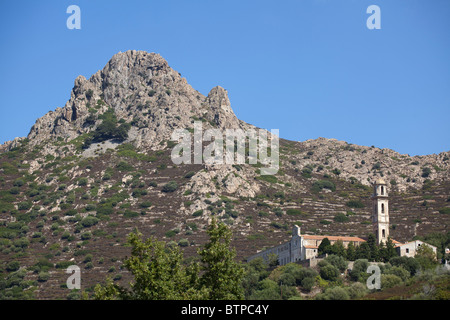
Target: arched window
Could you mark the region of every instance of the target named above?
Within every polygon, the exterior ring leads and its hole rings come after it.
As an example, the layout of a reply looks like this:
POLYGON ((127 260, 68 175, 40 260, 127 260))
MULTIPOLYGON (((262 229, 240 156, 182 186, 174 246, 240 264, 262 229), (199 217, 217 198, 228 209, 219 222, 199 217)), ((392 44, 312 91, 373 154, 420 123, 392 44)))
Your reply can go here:
POLYGON ((381 195, 384 195, 384 186, 381 186, 381 195))
POLYGON ((382 229, 382 238, 385 238, 385 229, 382 229))
POLYGON ((381 205, 381 213, 385 213, 385 209, 384 204, 383 202, 381 205))

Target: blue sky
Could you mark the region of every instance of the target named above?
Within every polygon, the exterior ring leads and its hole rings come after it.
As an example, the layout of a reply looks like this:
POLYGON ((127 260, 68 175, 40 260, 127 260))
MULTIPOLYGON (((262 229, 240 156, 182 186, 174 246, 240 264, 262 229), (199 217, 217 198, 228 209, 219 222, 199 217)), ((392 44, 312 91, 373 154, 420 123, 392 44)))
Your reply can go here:
POLYGON ((249 0, 231 1, 183 0, 149 1, 57 0, 23 1, 1 1, 0 8, 0 144, 17 136, 26 136, 37 118, 65 104, 68 99, 76 77, 81 74, 88 78, 103 67, 115 53, 132 49, 159 53, 196 89, 206 95, 216 84, 226 88, 234 111, 240 119, 267 129, 279 129, 281 138, 301 141, 320 137, 333 138, 355 144, 393 149, 403 154, 420 155, 450 151, 450 0, 313 0, 279 1, 249 0), (381 30, 370 30, 366 27, 367 7, 374 4, 381 8, 381 30), (66 8, 73 3, 81 8, 81 30, 68 30, 66 8))

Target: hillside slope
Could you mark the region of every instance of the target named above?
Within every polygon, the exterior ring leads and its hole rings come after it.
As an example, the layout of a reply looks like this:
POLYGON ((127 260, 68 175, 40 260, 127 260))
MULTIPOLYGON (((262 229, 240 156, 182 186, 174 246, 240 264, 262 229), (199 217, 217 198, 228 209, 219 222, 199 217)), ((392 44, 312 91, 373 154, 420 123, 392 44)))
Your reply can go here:
MULTIPOLYGON (((371 183, 381 177, 388 183, 390 194, 391 237, 399 241, 405 241, 434 232, 448 232, 450 199, 449 164, 450 152, 412 157, 387 149, 354 145, 332 139, 321 138, 300 142, 280 139, 280 169, 275 176, 260 176, 261 164, 221 165, 174 165, 170 154, 175 143, 169 139, 176 128, 185 128, 192 131, 194 121, 200 121, 205 129, 247 129, 255 127, 236 118, 225 89, 216 86, 206 97, 195 90, 157 54, 135 51, 115 54, 104 68, 88 79, 77 77, 70 99, 64 107, 48 113, 36 121, 28 136, 8 142, 0 147, 0 268, 4 279, 19 265, 24 270, 23 281, 38 280, 34 297, 41 299, 65 297, 70 293, 64 285, 68 275, 63 272, 66 265, 77 264, 82 268, 83 287, 88 288, 110 276, 126 283, 128 275, 120 269, 123 258, 129 254, 125 236, 136 228, 144 234, 182 246, 186 257, 191 256, 206 239, 205 228, 213 215, 227 223, 234 232, 234 242, 239 258, 243 259, 261 249, 287 240, 293 223, 301 224, 302 233, 365 236, 371 232, 371 183), (40 274, 44 265, 48 265, 47 279, 40 274)), ((20 295, 12 290, 3 291, 8 296, 20 295)))

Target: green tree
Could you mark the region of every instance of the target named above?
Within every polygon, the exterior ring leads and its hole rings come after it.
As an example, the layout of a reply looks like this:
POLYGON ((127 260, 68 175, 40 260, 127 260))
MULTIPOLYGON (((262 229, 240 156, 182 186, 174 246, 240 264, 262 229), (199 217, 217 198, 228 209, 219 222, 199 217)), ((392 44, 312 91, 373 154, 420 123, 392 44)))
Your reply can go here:
POLYGON ((430 269, 436 266, 437 264, 436 255, 432 248, 426 245, 427 244, 422 244, 417 250, 415 255, 414 257, 416 260, 420 265, 422 270, 430 269))
POLYGON ((347 260, 352 261, 354 261, 356 258, 356 250, 354 245, 353 242, 350 242, 347 247, 346 254, 346 256, 347 260))
POLYGON ((391 258, 399 256, 395 248, 395 246, 391 238, 389 236, 387 242, 386 240, 385 249, 384 260, 388 262, 391 258))
POLYGON ((131 283, 131 288, 127 289, 113 283, 109 278, 105 286, 97 285, 95 288, 94 298, 104 300, 118 299, 147 300, 205 299, 207 295, 206 290, 198 288, 198 264, 192 264, 188 267, 182 266, 182 254, 177 247, 166 247, 164 242, 159 242, 150 237, 142 242, 140 233, 131 233, 128 237, 128 241, 132 247, 131 256, 124 261, 124 266, 134 275, 134 282, 131 283))
POLYGON ((331 253, 331 243, 328 238, 324 238, 321 242, 318 248, 318 254, 320 255, 328 253, 331 253))
POLYGON ((331 250, 332 254, 346 258, 346 251, 342 241, 341 240, 337 240, 332 246, 331 244, 331 250))
POLYGON ((350 273, 349 273, 351 280, 356 281, 361 281, 365 280, 368 276, 366 272, 369 265, 368 260, 366 259, 359 259, 354 262, 353 267, 350 273))
POLYGON ((223 223, 217 223, 216 219, 213 219, 207 231, 210 240, 198 252, 202 264, 201 269, 204 272, 200 280, 201 286, 208 288, 208 300, 231 299, 243 299, 244 293, 242 286, 242 282, 244 274, 244 269, 240 264, 234 261, 236 255, 235 250, 230 248, 230 244, 232 236, 231 230, 223 223))
POLYGON ((379 257, 379 252, 376 238, 374 234, 369 234, 367 241, 368 242, 366 242, 369 248, 370 253, 368 259, 370 259, 370 261, 378 261, 379 257))
POLYGON ((411 257, 401 256, 403 257, 397 256, 390 259, 389 262, 392 266, 398 266, 403 268, 409 272, 410 276, 414 276, 419 269, 420 269, 420 265, 418 261, 415 258, 411 257))
POLYGON ((340 272, 344 272, 347 269, 348 265, 348 264, 344 257, 337 255, 329 255, 328 257, 324 259, 327 262, 339 269, 340 272))
POLYGON ((363 242, 357 247, 356 254, 357 259, 365 259, 370 260, 370 248, 367 242, 363 242))
POLYGON ((330 264, 327 264, 320 268, 320 275, 323 279, 333 281, 337 280, 339 276, 339 269, 336 267, 330 264))

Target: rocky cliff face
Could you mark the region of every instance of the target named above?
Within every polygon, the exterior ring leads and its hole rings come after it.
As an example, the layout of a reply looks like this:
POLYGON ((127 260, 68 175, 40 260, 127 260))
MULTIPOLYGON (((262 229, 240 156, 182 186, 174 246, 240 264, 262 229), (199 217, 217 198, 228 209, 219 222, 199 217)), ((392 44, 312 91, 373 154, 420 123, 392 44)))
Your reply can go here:
MULTIPOLYGON (((39 118, 31 129, 28 138, 33 146, 40 144, 48 140, 63 139, 67 142, 76 138, 82 134, 92 132, 99 125, 98 117, 110 108, 114 110, 117 118, 132 124, 132 129, 128 140, 138 147, 144 147, 151 148, 159 145, 161 141, 168 140, 174 129, 179 128, 192 128, 192 119, 206 119, 204 127, 231 128, 240 128, 241 124, 233 112, 225 89, 218 87, 213 88, 207 97, 192 88, 182 76, 170 67, 167 62, 158 54, 132 50, 114 55, 104 68, 96 73, 88 80, 82 76, 77 77, 69 100, 63 108, 58 108, 39 118)), ((13 147, 18 143, 8 142, 4 148, 13 147)))

